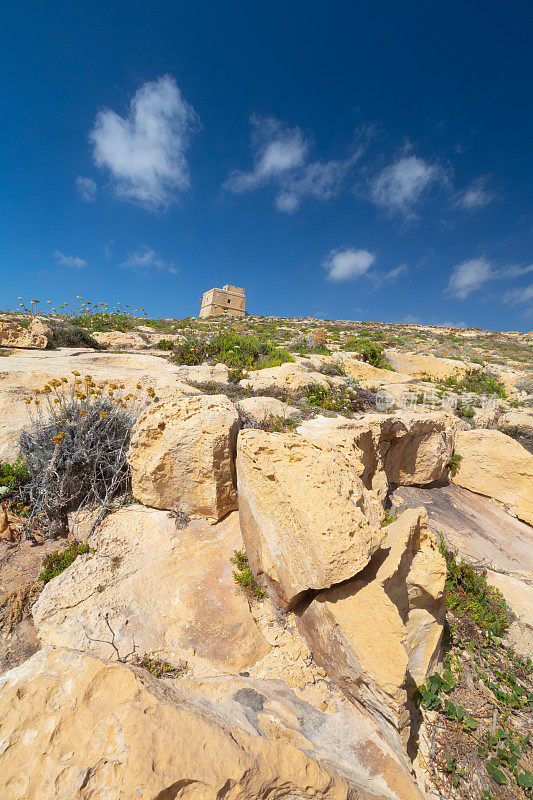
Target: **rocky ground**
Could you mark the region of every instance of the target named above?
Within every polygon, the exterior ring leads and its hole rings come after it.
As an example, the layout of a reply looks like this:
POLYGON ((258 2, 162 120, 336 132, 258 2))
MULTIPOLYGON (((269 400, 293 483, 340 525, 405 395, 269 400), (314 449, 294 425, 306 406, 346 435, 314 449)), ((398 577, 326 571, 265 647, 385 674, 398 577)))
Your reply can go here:
MULTIPOLYGON (((533 630, 533 334, 424 326, 249 317, 242 320, 150 320, 88 310, 76 318, 0 317, 0 521, 0 799, 121 798, 249 800, 477 798, 487 800, 533 796, 531 729, 533 630), (43 426, 54 402, 81 420, 100 408, 89 436, 104 426, 112 405, 133 415, 127 442, 128 492, 74 508, 64 497, 28 491, 39 483, 12 477, 23 435, 43 426), (54 527, 48 508, 59 509, 69 528, 54 527)), ((100 474, 102 453, 84 465, 68 454, 69 434, 59 413, 41 469, 46 478, 65 463, 72 474, 100 474)))

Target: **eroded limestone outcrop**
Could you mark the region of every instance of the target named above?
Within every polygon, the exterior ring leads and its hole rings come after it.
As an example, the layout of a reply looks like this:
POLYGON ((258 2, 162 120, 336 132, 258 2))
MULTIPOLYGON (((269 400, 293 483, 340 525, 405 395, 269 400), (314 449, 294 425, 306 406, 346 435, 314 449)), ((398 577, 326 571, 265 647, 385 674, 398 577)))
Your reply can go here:
POLYGON ((50 341, 53 337, 53 332, 49 325, 48 325, 38 318, 31 321, 27 327, 20 324, 14 320, 0 320, 0 347, 8 347, 30 349, 45 349, 50 341))
POLYGON ((352 701, 360 703, 395 732, 403 733, 404 741, 409 737, 411 700, 414 689, 422 682, 438 660, 445 613, 444 594, 446 567, 435 537, 428 529, 426 511, 422 508, 407 511, 385 529, 385 537, 366 569, 350 580, 323 591, 297 609, 300 629, 316 660, 352 701))

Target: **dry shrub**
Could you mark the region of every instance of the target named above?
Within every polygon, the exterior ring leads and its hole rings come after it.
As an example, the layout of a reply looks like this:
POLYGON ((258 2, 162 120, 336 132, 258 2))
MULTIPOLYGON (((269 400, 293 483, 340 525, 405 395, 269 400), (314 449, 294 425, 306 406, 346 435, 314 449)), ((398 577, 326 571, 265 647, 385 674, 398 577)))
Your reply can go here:
POLYGON ((65 535, 68 531, 68 514, 83 509, 100 509, 91 526, 92 531, 110 506, 111 501, 128 493, 130 486, 130 472, 126 457, 133 425, 144 403, 149 403, 154 395, 153 388, 146 389, 146 399, 137 395, 123 393, 124 386, 116 383, 96 383, 89 374, 82 379, 76 371, 74 383, 70 385, 66 379, 50 381, 34 398, 27 399, 33 423, 21 434, 20 447, 30 478, 24 489, 30 528, 36 527, 52 535, 65 535))
POLYGON ((34 581, 22 585, 5 596, 0 602, 0 631, 7 635, 10 634, 17 624, 21 622, 24 617, 29 615, 30 610, 42 589, 44 585, 39 581, 34 581))

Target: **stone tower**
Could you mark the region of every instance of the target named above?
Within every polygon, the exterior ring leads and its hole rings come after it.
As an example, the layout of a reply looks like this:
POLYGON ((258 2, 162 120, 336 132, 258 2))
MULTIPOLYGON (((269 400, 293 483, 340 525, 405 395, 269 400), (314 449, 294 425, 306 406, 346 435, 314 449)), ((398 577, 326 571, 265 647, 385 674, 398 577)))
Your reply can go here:
POLYGON ((244 288, 228 285, 224 285, 222 289, 214 288, 208 291, 203 294, 199 316, 201 318, 213 316, 218 316, 245 317, 245 292, 244 288))

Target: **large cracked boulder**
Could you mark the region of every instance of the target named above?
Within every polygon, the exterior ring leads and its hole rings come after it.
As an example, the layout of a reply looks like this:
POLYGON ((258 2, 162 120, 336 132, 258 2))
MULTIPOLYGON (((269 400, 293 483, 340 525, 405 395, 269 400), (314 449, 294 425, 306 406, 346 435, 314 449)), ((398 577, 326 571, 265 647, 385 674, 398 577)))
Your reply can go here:
POLYGON ((45 349, 50 341, 53 337, 53 332, 49 325, 39 319, 35 319, 26 327, 13 320, 5 320, 0 320, 0 347, 9 347, 31 349, 45 349))
POLYGON ((235 407, 225 395, 198 396, 173 398, 150 407, 141 414, 133 429, 128 457, 131 470, 133 495, 144 505, 162 509, 172 509, 177 506, 189 515, 196 515, 219 519, 237 507, 235 484, 234 457, 239 418, 235 407))
POLYGON ((46 585, 33 609, 34 622, 40 639, 44 644, 87 650, 102 657, 113 656, 112 638, 122 658, 134 648, 138 655, 154 652, 174 664, 189 660, 193 650, 196 659, 212 668, 227 671, 246 670, 271 649, 255 624, 245 596, 237 591, 232 572, 231 556, 242 544, 237 513, 232 514, 215 526, 203 520, 194 520, 184 529, 178 531, 174 520, 168 513, 132 505, 110 515, 88 541, 94 552, 78 557, 70 567, 46 585))
POLYGON ((238 438, 237 465, 240 522, 249 562, 254 572, 265 580, 285 608, 292 607, 304 592, 326 588, 351 577, 364 568, 379 545, 382 537, 380 526, 382 507, 376 496, 366 488, 343 453, 291 433, 275 434, 257 430, 241 430, 238 438))
POLYGON ((78 651, 45 648, 21 666, 0 677, 0 793, 3 800, 133 800, 140 797, 149 800, 215 800, 223 798, 253 800, 421 800, 420 793, 392 751, 364 716, 348 708, 333 714, 323 714, 299 700, 278 681, 240 682, 222 702, 192 697, 181 691, 179 681, 158 681, 143 670, 122 663, 106 661, 78 651))
POLYGON ((428 528, 425 508, 406 510, 400 518, 385 528, 385 538, 367 567, 353 579, 319 593, 310 601, 304 601, 297 610, 300 631, 306 640, 316 660, 352 701, 361 703, 383 724, 389 727, 392 738, 399 731, 407 741, 410 730, 410 703, 414 689, 422 682, 438 661, 445 614, 444 592, 446 567, 435 537, 428 528))
POLYGON ((456 442, 456 453, 461 456, 459 468, 452 481, 458 485, 477 493, 491 497, 504 504, 512 514, 533 526, 533 455, 518 442, 500 431, 483 429, 458 432, 456 442))
POLYGON ((345 454, 350 460, 365 486, 373 488, 383 497, 390 484, 409 485, 426 485, 447 478, 448 464, 453 451, 458 420, 447 413, 439 411, 420 413, 406 411, 395 414, 366 414, 358 419, 317 417, 304 423, 297 429, 299 434, 308 439, 345 454))

